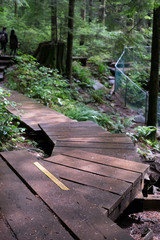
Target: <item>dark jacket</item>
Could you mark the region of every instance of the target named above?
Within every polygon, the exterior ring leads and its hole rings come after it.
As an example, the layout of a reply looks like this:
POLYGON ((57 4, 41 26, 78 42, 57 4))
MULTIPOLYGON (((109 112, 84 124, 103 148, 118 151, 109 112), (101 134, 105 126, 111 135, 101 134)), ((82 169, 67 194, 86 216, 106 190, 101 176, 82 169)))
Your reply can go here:
POLYGON ((8 43, 8 35, 6 31, 3 31, 0 33, 5 34, 5 40, 1 43, 6 44, 8 43))
POLYGON ((13 34, 11 35, 10 36, 10 48, 13 49, 19 48, 18 47, 18 39, 16 35, 17 34, 13 34))

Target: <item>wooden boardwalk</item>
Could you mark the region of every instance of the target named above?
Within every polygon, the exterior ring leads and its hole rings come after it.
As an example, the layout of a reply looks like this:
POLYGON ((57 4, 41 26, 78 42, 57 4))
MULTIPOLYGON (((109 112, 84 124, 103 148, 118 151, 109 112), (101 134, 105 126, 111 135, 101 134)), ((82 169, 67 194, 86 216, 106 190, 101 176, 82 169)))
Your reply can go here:
POLYGON ((138 192, 142 190, 144 175, 149 166, 140 163, 134 146, 130 139, 124 134, 111 134, 96 124, 90 121, 84 122, 77 122, 26 97, 14 91, 11 99, 18 103, 22 103, 18 107, 20 111, 13 109, 9 110, 16 115, 20 115, 21 121, 30 129, 43 137, 53 144, 53 148, 52 155, 44 160, 40 160, 26 151, 18 151, 1 153, 0 170, 1 185, 0 188, 3 193, 0 202, 0 222, 4 223, 0 226, 0 234, 5 226, 9 226, 4 230, 7 234, 9 227, 13 239, 54 239, 99 240, 103 239, 114 240, 128 240, 133 239, 121 229, 113 222, 127 207, 133 200, 138 192))

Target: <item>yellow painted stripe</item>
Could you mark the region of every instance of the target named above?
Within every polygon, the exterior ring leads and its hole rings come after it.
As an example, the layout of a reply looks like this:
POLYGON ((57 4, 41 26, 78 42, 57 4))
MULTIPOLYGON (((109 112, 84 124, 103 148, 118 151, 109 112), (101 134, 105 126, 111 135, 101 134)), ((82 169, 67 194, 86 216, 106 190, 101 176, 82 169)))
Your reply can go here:
POLYGON ((34 162, 34 165, 39 169, 48 177, 56 184, 63 190, 69 190, 69 188, 67 187, 61 182, 53 175, 39 163, 38 162, 34 162))

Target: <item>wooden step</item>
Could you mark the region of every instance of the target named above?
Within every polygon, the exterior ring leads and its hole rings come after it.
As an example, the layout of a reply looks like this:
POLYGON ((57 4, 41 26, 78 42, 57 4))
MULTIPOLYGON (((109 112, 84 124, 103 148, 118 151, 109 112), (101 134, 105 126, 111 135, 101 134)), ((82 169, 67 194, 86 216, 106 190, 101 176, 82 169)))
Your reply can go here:
POLYGON ((0 80, 1 82, 4 78, 4 73, 2 72, 0 72, 0 80))
MULTIPOLYGON (((125 159, 133 161, 139 162, 141 161, 139 156, 135 149, 111 149, 107 148, 109 149, 89 148, 81 148, 82 151, 93 153, 102 154, 100 155, 105 155, 118 158, 125 159)), ((52 153, 53 157, 54 155, 58 155, 68 151, 77 150, 79 150, 71 147, 70 148, 66 147, 57 147, 55 146, 52 153)))
POLYGON ((6 65, 2 66, 4 65, 0 66, 0 72, 4 71, 5 70, 7 66, 6 65))
MULTIPOLYGON (((44 164, 52 172, 52 168, 57 172, 59 177, 68 181, 67 184, 75 183, 82 187, 80 192, 83 192, 85 197, 89 198, 92 203, 96 204, 104 209, 108 209, 108 216, 114 220, 122 213, 135 197, 139 191, 143 187, 143 183, 144 175, 150 166, 144 164, 106 156, 102 155, 85 152, 78 150, 73 151, 69 151, 63 154, 64 155, 59 155, 45 159, 48 163, 44 164), (82 186, 87 186, 92 189, 88 190, 84 189, 84 191, 82 186), (53 167, 49 164, 53 162, 53 167), (94 194, 93 189, 96 190, 94 194), (103 193, 100 191, 104 191, 103 193)), ((73 185, 74 188, 78 189, 78 186, 73 185)))
POLYGON ((7 55, 0 55, 0 60, 12 60, 12 57, 7 55))
POLYGON ((8 66, 12 63, 11 60, 0 60, 0 65, 7 65, 8 66))
MULTIPOLYGON (((40 161, 36 159, 36 157, 30 154, 26 151, 16 151, 12 152, 5 152, 1 154, 5 160, 20 177, 22 181, 26 183, 44 202, 49 207, 51 211, 55 213, 58 218, 65 228, 67 230, 70 232, 74 239, 85 240, 91 239, 94 240, 114 239, 123 240, 131 240, 132 238, 124 231, 120 228, 112 221, 106 216, 102 212, 99 207, 86 199, 81 191, 76 191, 77 188, 73 181, 70 185, 67 179, 59 178, 59 166, 49 162, 45 161, 40 161), (49 173, 56 177, 53 181, 44 173, 45 171, 38 168, 35 164, 35 162, 40 164, 40 166, 46 168, 44 169, 50 171, 49 173), (67 185, 64 186, 69 188, 65 190, 60 188, 62 183, 67 185), (57 180, 60 181, 57 184, 57 180)), ((26 199, 25 195, 21 193, 18 197, 26 199)), ((88 192, 88 187, 84 189, 88 192)), ((19 191, 23 188, 18 187, 19 191)), ((98 194, 95 189, 94 193, 98 194)), ((12 180, 15 186, 16 186, 15 182, 12 180)), ((53 229, 57 229, 53 225, 53 229)), ((81 185, 80 189, 83 191, 81 185)), ((102 181, 101 183, 102 187, 103 185, 102 181)), ((34 221, 35 224, 38 221, 34 221)), ((43 232, 44 229, 40 230, 43 232)), ((14 194, 14 192, 10 191, 14 194)))

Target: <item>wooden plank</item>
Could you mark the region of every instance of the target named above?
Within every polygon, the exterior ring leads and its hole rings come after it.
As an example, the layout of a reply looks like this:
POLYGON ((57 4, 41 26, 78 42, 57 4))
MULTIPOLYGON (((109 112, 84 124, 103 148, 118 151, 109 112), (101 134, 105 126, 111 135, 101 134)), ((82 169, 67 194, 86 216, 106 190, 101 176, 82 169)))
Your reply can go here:
POLYGON ((99 129, 96 129, 92 128, 94 129, 90 128, 88 131, 85 127, 84 129, 77 129, 70 131, 69 130, 67 131, 48 132, 46 131, 47 134, 51 139, 52 137, 58 139, 62 136, 66 138, 79 137, 86 137, 91 136, 89 137, 105 135, 105 132, 103 131, 99 131, 99 129))
POLYGON ((56 147, 64 147, 80 149, 83 148, 92 148, 105 149, 109 148, 107 149, 130 149, 134 150, 135 148, 133 144, 113 142, 112 143, 108 142, 78 142, 79 141, 73 142, 72 140, 72 142, 60 140, 57 140, 56 143, 56 147))
POLYGON ((6 68, 6 66, 0 66, 0 71, 4 71, 6 68))
POLYGON ((124 181, 106 176, 102 176, 94 174, 91 172, 87 172, 79 170, 81 169, 76 169, 70 168, 66 166, 58 165, 52 163, 52 165, 49 163, 45 162, 42 164, 51 170, 49 171, 56 172, 57 176, 58 176, 63 179, 69 180, 73 182, 79 183, 84 185, 89 186, 106 191, 113 193, 117 195, 122 196, 130 191, 132 187, 132 184, 124 181))
POLYGON ((4 73, 2 72, 0 72, 0 81, 3 80, 4 77, 4 73))
MULTIPOLYGON (((31 193, 31 192, 9 168, 4 161, 0 158, 0 184, 1 182, 0 189, 1 193, 0 202, 0 208, 12 230, 17 238, 16 239, 30 240, 31 239, 47 239, 49 240, 54 238, 56 240, 62 239, 69 240, 74 239, 70 235, 62 226, 59 222, 55 215, 44 205, 42 201, 31 193)), ((24 154, 23 157, 24 160, 24 154)))
POLYGON ((62 136, 56 140, 59 140, 65 142, 80 142, 97 143, 113 143, 111 142, 118 143, 123 143, 130 144, 134 145, 133 144, 132 140, 128 137, 127 136, 125 137, 118 136, 120 137, 118 137, 113 134, 112 137, 108 136, 104 136, 100 137, 100 136, 89 137, 85 137, 77 138, 79 137, 71 138, 65 138, 62 136))
POLYGON ((106 210, 107 210, 110 217, 114 220, 122 213, 137 194, 140 188, 140 186, 141 182, 138 182, 135 186, 135 192, 133 192, 133 188, 131 188, 131 185, 126 188, 122 193, 122 188, 124 188, 125 182, 107 178, 105 179, 96 175, 90 174, 75 170, 76 169, 69 169, 68 167, 60 166, 56 166, 53 164, 52 168, 50 164, 44 164, 43 162, 43 165, 52 171, 57 172, 59 177, 60 177, 64 180, 66 180, 66 184, 71 190, 71 188, 77 191, 79 190, 88 201, 95 204, 103 209, 103 211, 107 215, 106 210), (116 186, 117 194, 110 193, 115 190, 115 189, 116 186), (89 187, 88 194, 87 193, 85 187, 89 187), (75 188, 75 183, 76 185, 78 184, 77 188, 75 188), (121 196, 116 195, 121 193, 121 196), (108 192, 107 190, 106 186, 107 188, 108 186, 108 192))
POLYGON ((109 165, 108 166, 95 163, 96 162, 92 162, 86 161, 81 159, 81 160, 74 158, 61 155, 56 155, 58 156, 53 156, 46 159, 47 161, 51 162, 65 166, 76 169, 86 172, 93 173, 93 174, 103 176, 112 178, 128 182, 134 185, 137 181, 141 181, 142 178, 141 173, 133 172, 130 168, 130 171, 125 169, 120 169, 116 167, 109 165))
POLYGON ((31 156, 29 158, 28 153, 22 151, 12 153, 8 152, 6 153, 2 153, 3 156, 21 176, 39 195, 46 203, 72 232, 77 239, 84 240, 99 240, 110 239, 127 240, 131 240, 131 237, 108 218, 104 216, 97 207, 86 201, 84 197, 73 190, 67 191, 63 191, 59 188, 53 183, 40 171, 34 165, 35 157, 31 156), (28 160, 24 160, 24 153, 27 159, 28 160))
POLYGON ((61 124, 57 124, 56 126, 47 124, 41 124, 42 129, 45 129, 45 131, 53 132, 56 131, 54 132, 61 131, 67 131, 71 129, 74 131, 77 129, 86 129, 86 128, 90 130, 90 128, 94 129, 95 127, 96 131, 98 129, 103 132, 106 131, 103 128, 96 124, 91 121, 82 122, 78 122, 76 121, 73 125, 68 123, 67 125, 67 123, 63 125, 61 124))
POLYGON ((9 60, 0 60, 0 64, 3 65, 1 64, 6 65, 12 64, 11 63, 11 61, 9 60))
MULTIPOLYGON (((91 174, 87 172, 80 171, 76 169, 71 168, 71 169, 65 166, 56 166, 54 163, 52 168, 49 163, 49 165, 45 164, 52 172, 53 168, 63 180, 65 180, 69 181, 69 185, 71 183, 79 183, 78 188, 82 185, 89 186, 93 189, 99 190, 103 189, 103 195, 99 192, 98 196, 103 196, 104 201, 103 202, 101 198, 97 198, 96 195, 92 196, 91 197, 86 199, 95 203, 96 205, 99 200, 100 205, 103 209, 107 209, 108 211, 109 216, 114 220, 124 211, 137 194, 141 188, 141 181, 136 181, 134 185, 134 187, 132 187, 128 185, 128 189, 124 189, 125 181, 119 181, 116 179, 111 178, 111 179, 107 177, 106 179, 103 177, 93 174, 91 174), (104 194, 109 193, 111 193, 109 192, 116 193, 115 195, 109 195, 104 196, 104 194), (121 194, 121 197, 117 198, 116 194, 121 194), (108 202, 112 202, 111 203, 110 207, 108 206, 108 202), (132 190, 135 189, 134 191, 132 190)), ((86 197, 86 193, 84 192, 83 194, 85 198, 86 197)), ((65 160, 64 158, 64 162, 65 164, 65 160)))
POLYGON ((4 217, 0 211, 0 239, 3 240, 16 240, 16 239, 13 232, 12 231, 10 227, 5 220, 4 217))
POLYGON ((70 181, 63 179, 64 183, 71 189, 75 190, 77 192, 81 193, 88 201, 97 206, 101 208, 102 208, 102 212, 107 216, 121 203, 120 198, 120 196, 107 191, 106 191, 96 188, 84 185, 71 181, 70 181))
POLYGON ((134 188, 124 196, 122 200, 120 197, 118 201, 118 196, 109 192, 95 188, 86 186, 81 184, 66 180, 63 179, 64 183, 68 186, 76 191, 80 192, 88 201, 97 206, 101 209, 102 213, 104 214, 114 221, 118 218, 123 211, 128 207, 129 203, 131 203, 132 202, 139 191, 140 185, 140 183, 139 182, 135 188, 134 188))
POLYGON ((98 126, 93 126, 88 128, 84 127, 71 128, 69 129, 70 128, 62 129, 64 128, 59 128, 55 126, 55 128, 53 128, 48 131, 45 128, 45 132, 49 133, 50 137, 51 135, 55 136, 58 135, 65 136, 66 138, 65 134, 72 133, 72 135, 75 134, 75 138, 78 134, 78 136, 90 134, 93 130, 94 133, 105 133, 105 131, 101 128, 98 126))
MULTIPOLYGON (((99 126, 95 123, 91 121, 77 122, 76 121, 71 123, 57 124, 56 125, 50 124, 44 124, 46 123, 40 124, 40 128, 50 136, 55 134, 56 135, 62 135, 62 136, 64 139, 63 132, 66 132, 66 130, 74 128, 78 128, 80 129, 81 127, 84 128, 84 126, 86 131, 86 127, 89 128, 91 127, 93 129, 94 125, 95 126, 97 130, 97 126, 100 130, 100 133, 97 135, 101 137, 106 137, 110 138, 115 137, 121 138, 122 136, 123 138, 126 137, 127 139, 131 139, 125 135, 127 134, 120 133, 118 134, 112 134, 109 132, 105 130, 101 127, 99 126)), ((78 138, 76 135, 75 138, 78 138)), ((97 137, 96 133, 95 136, 96 137, 97 137)))
MULTIPOLYGON (((81 148, 82 151, 90 152, 91 153, 95 153, 103 155, 106 155, 119 158, 130 160, 137 161, 137 162, 140 161, 139 155, 137 154, 135 150, 131 149, 114 149, 114 151, 109 149, 105 149, 91 148, 81 148)), ((53 155, 61 154, 65 152, 74 150, 78 150, 79 149, 64 147, 57 147, 55 146, 53 150, 52 156, 53 155)))
POLYGON ((39 127, 37 122, 31 119, 25 119, 21 118, 21 122, 23 122, 23 123, 27 129, 28 129, 32 130, 36 132, 41 131, 41 129, 39 127))
MULTIPOLYGON (((60 128, 61 129, 75 128, 80 127, 88 127, 86 128, 91 127, 95 127, 93 126, 97 127, 99 125, 95 123, 92 121, 77 121, 75 122, 73 123, 75 124, 66 123, 62 125, 63 124, 58 124, 55 126, 51 124, 42 124, 41 127, 46 129, 48 130, 60 128)), ((99 128, 101 128, 100 125, 99 128)))
POLYGON ((129 161, 113 157, 111 157, 103 155, 93 153, 89 153, 79 150, 73 150, 75 151, 71 151, 61 154, 63 155, 80 159, 80 160, 82 159, 86 161, 93 162, 108 166, 113 166, 117 168, 127 169, 127 170, 136 172, 144 174, 147 170, 148 170, 149 166, 148 164, 139 163, 131 161, 129 161))

